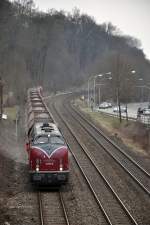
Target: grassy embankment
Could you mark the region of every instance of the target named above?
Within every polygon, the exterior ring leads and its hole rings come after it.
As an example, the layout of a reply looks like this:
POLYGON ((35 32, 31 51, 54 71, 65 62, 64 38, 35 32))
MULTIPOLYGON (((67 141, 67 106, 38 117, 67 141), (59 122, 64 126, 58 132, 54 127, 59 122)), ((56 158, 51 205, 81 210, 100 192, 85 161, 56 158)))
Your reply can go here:
POLYGON ((91 120, 95 121, 93 122, 99 125, 111 135, 109 136, 113 136, 118 138, 121 139, 122 142, 129 147, 134 151, 138 152, 145 155, 148 152, 149 146, 147 130, 142 126, 134 122, 130 121, 126 122, 124 119, 120 125, 120 123, 118 118, 115 118, 104 114, 100 112, 92 112, 90 108, 88 108, 86 103, 83 101, 79 99, 76 99, 75 104, 82 111, 90 116, 91 120))
MULTIPOLYGON (((16 120, 17 113, 19 106, 15 105, 13 105, 9 107, 7 106, 3 106, 5 107, 3 109, 3 113, 7 115, 7 119, 12 121, 16 120)), ((4 93, 3 100, 4 105, 6 105, 5 104, 8 98, 8 96, 9 95, 5 94, 4 93)))
POLYGON ((9 120, 14 120, 12 121, 16 120, 17 110, 18 110, 18 106, 15 106, 11 107, 5 107, 4 110, 4 114, 6 114, 9 120))

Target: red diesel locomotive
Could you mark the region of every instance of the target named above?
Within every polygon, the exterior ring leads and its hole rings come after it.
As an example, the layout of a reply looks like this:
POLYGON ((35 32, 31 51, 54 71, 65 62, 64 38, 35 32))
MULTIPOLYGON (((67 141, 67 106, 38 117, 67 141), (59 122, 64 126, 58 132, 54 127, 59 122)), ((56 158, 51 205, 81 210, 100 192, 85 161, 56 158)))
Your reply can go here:
POLYGON ((63 184, 68 181, 69 171, 68 152, 68 148, 65 142, 63 137, 55 123, 47 107, 43 101, 41 93, 43 89, 39 88, 35 88, 33 89, 29 89, 28 93, 27 108, 27 138, 26 149, 28 153, 29 163, 31 182, 38 185, 52 185, 63 184))

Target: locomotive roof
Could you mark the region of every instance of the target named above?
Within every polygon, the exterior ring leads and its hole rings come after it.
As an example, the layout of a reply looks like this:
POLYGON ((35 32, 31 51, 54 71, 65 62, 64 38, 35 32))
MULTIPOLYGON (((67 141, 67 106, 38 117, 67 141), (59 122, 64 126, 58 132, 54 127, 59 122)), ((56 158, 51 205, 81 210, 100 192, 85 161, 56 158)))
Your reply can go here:
POLYGON ((36 122, 34 126, 35 130, 35 135, 46 134, 52 134, 61 135, 61 134, 57 126, 55 125, 57 124, 52 123, 48 123, 36 122))

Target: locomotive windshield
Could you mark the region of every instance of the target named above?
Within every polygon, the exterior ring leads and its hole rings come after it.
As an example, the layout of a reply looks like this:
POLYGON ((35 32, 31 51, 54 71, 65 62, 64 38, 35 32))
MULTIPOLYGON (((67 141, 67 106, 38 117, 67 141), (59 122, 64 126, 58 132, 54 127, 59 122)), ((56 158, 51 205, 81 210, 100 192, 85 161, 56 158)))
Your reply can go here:
POLYGON ((35 146, 37 144, 45 144, 49 143, 49 139, 48 136, 39 136, 35 138, 34 142, 35 146))
POLYGON ((51 145, 55 144, 60 145, 64 145, 65 143, 63 138, 61 137, 63 136, 58 135, 54 135, 50 136, 46 135, 40 135, 38 136, 34 139, 33 145, 34 143, 34 145, 45 144, 53 144, 51 145))
POLYGON ((63 140, 62 136, 51 136, 50 139, 50 143, 53 144, 64 144, 64 140, 63 140))

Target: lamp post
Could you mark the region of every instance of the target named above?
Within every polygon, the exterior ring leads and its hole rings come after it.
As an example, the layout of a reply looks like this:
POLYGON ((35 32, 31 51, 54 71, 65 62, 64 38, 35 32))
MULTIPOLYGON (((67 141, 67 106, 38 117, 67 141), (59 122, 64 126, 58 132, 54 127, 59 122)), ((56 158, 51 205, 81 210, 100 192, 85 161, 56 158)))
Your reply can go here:
POLYGON ((88 82, 88 107, 90 107, 90 80, 94 77, 89 77, 88 82))
MULTIPOLYGON (((140 103, 142 106, 143 96, 143 85, 138 85, 140 86, 136 86, 141 88, 141 94, 140 103)), ((137 79, 141 82, 143 81, 143 78, 141 78, 137 79)))
MULTIPOLYGON (((129 97, 127 97, 126 102, 126 120, 128 123, 128 103, 127 102, 129 101, 129 97)), ((126 86, 129 87, 129 83, 127 82, 130 82, 131 79, 130 78, 126 78, 126 86)), ((135 77, 133 75, 137 73, 136 72, 135 70, 131 70, 129 75, 133 74, 132 75, 132 77, 135 77)))
POLYGON ((98 74, 100 75, 95 75, 94 78, 94 107, 96 107, 96 81, 97 77, 102 77, 104 75, 102 74, 98 74))
POLYGON ((93 78, 94 80, 94 107, 95 105, 95 80, 97 77, 101 77, 103 75, 99 74, 101 75, 97 75, 89 77, 88 82, 88 107, 90 107, 90 82, 93 78))
POLYGON ((0 121, 2 119, 3 111, 3 83, 1 77, 0 78, 0 121))
MULTIPOLYGON (((101 86, 106 85, 103 83, 98 83, 99 87, 99 104, 100 106, 101 98, 101 86)), ((106 75, 111 75, 111 72, 108 72, 104 74, 101 74, 101 77, 106 75)), ((105 79, 107 80, 112 80, 112 77, 110 76, 105 79)), ((105 78, 106 77, 104 77, 104 78, 105 78)))
MULTIPOLYGON (((141 77, 136 80, 139 81, 141 84, 135 86, 136 87, 141 88, 140 99, 140 104, 142 104, 143 99, 144 85, 144 83, 142 86, 143 81, 143 78, 141 77), (142 82, 142 83, 141 83, 141 82, 142 82)), ((135 72, 137 71, 133 70, 131 72, 133 75, 137 73, 135 72)))
POLYGON ((98 93, 98 103, 100 106, 101 98, 101 86, 105 85, 106 84, 98 83, 94 85, 96 86, 94 87, 99 86, 98 93))
MULTIPOLYGON (((99 85, 99 104, 100 106, 101 98, 101 89, 100 91, 101 87, 99 85)), ((101 84, 100 83, 100 85, 101 85, 101 84)))
MULTIPOLYGON (((103 77, 103 75, 111 75, 111 72, 107 72, 109 73, 95 75, 90 77, 89 76, 88 83, 88 107, 90 107, 90 82, 93 78, 94 81, 93 94, 93 98, 94 108, 96 105, 96 79, 99 77, 103 77)), ((99 88, 99 104, 100 102, 100 86, 99 88)), ((112 77, 107 78, 110 79, 112 79, 112 77)))
MULTIPOLYGON (((99 104, 100 106, 101 98, 101 86, 106 85, 103 83, 99 83, 97 84, 99 87, 99 96, 98 94, 99 98, 99 104)), ((97 75, 96 77, 95 75, 95 82, 97 77, 102 77, 106 75, 111 75, 111 72, 107 72, 107 73, 97 75)), ((106 78, 108 80, 112 80, 112 76, 111 78, 110 76, 106 78)), ((95 95, 95 103, 96 103, 96 93, 95 95)), ((96 87, 96 81, 95 83, 95 87, 96 87)), ((104 78, 105 80, 105 76, 104 78)), ((93 89, 95 90, 95 88, 93 89)), ((97 91, 95 91, 95 92, 96 92, 97 91)), ((96 104, 95 104, 95 105, 96 105, 96 104)))

